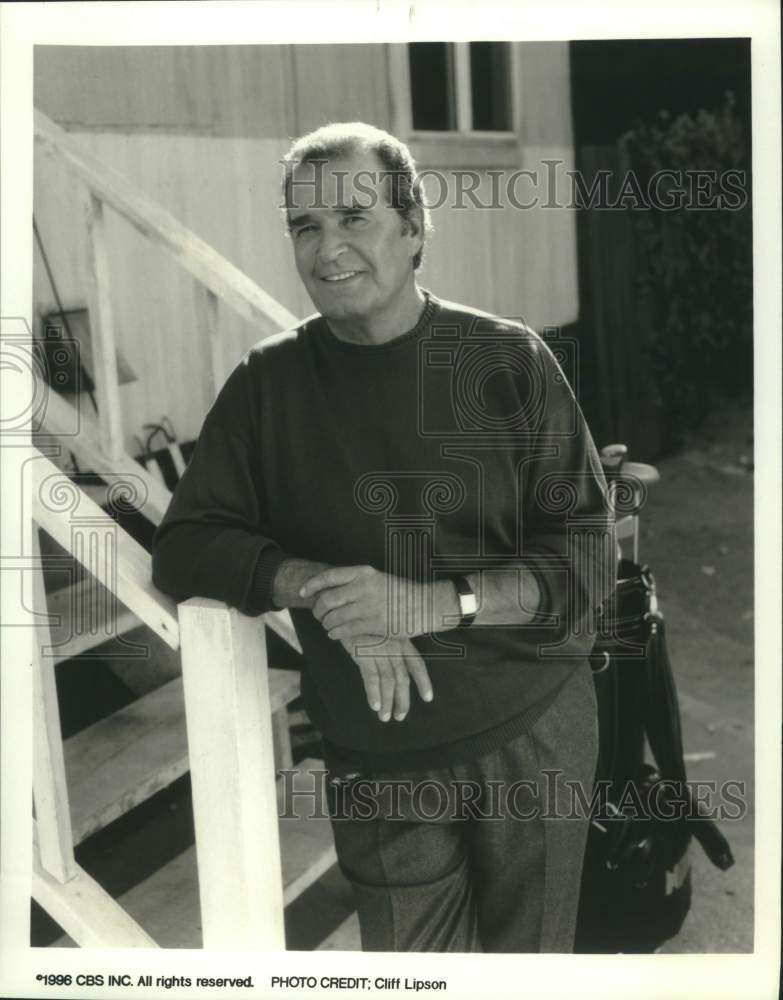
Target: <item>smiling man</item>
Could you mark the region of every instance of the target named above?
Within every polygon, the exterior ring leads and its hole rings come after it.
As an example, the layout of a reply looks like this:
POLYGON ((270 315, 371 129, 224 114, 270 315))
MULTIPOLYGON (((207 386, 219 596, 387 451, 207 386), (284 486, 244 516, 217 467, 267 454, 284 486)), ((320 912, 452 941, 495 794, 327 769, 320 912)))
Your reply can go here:
POLYGON ((304 652, 302 691, 309 714, 324 738, 338 859, 354 888, 365 950, 490 951, 569 951, 572 947, 587 818, 559 815, 569 803, 552 801, 552 775, 582 785, 589 800, 597 753, 596 710, 589 664, 594 610, 614 585, 614 549, 605 486, 594 446, 563 374, 543 341, 525 326, 438 299, 416 281, 430 225, 407 146, 377 128, 353 123, 327 126, 297 141, 284 159, 283 193, 296 268, 318 312, 295 328, 257 344, 232 373, 206 419, 195 452, 155 538, 153 566, 155 584, 181 599, 197 594, 223 600, 250 614, 289 607, 304 652))
POLYGON ((404 218, 389 205, 395 178, 372 151, 342 154, 328 161, 318 158, 291 167, 287 189, 289 230, 292 236, 297 269, 314 304, 337 336, 354 343, 378 344, 415 326, 426 301, 415 281, 412 261, 422 249, 423 215, 412 211, 404 218))

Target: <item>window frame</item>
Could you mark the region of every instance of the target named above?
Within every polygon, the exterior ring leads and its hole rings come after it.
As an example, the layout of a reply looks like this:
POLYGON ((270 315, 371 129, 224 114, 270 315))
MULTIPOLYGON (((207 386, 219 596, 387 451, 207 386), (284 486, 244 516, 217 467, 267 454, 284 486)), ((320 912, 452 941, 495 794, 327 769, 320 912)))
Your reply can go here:
POLYGON ((520 137, 520 99, 519 95, 520 75, 518 42, 504 42, 509 48, 511 130, 473 130, 470 126, 472 122, 472 104, 469 41, 450 41, 454 48, 454 79, 457 129, 453 130, 414 130, 412 118, 412 98, 408 50, 409 42, 392 44, 387 47, 390 91, 392 102, 392 131, 410 146, 415 159, 423 164, 434 166, 440 165, 481 167, 514 166, 518 160, 520 137))

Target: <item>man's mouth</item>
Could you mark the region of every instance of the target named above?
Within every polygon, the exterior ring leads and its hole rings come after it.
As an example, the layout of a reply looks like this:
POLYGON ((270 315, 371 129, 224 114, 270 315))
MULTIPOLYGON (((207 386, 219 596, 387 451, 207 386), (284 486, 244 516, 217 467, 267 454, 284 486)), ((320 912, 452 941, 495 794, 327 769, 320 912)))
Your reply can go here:
POLYGON ((359 271, 349 270, 330 275, 323 276, 321 280, 333 283, 337 283, 345 281, 362 273, 359 271))

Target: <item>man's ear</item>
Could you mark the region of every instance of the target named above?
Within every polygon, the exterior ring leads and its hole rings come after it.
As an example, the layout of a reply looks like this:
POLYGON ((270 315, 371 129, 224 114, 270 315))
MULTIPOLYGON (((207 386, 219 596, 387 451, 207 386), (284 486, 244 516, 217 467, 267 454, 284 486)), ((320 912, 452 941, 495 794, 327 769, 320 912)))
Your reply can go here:
POLYGON ((424 238, 424 215, 421 206, 415 205, 408 212, 404 220, 404 232, 409 235, 418 239, 418 246, 417 250, 423 246, 424 238))

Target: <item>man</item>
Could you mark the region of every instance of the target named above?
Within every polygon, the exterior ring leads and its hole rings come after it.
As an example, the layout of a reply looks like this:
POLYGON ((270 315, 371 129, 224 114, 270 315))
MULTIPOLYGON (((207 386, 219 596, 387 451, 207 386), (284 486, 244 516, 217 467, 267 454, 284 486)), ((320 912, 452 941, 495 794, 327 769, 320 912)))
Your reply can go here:
POLYGON ((181 599, 194 595, 219 598, 249 614, 289 607, 305 657, 301 689, 311 718, 322 734, 332 793, 333 827, 340 866, 353 884, 365 950, 498 951, 571 951, 587 818, 556 818, 569 804, 551 802, 552 777, 581 784, 589 799, 597 753, 596 708, 587 656, 592 645, 592 615, 612 586, 614 552, 603 477, 594 447, 564 376, 545 344, 528 328, 438 299, 416 283, 429 224, 409 152, 398 140, 365 124, 328 125, 296 142, 285 159, 284 197, 296 268, 318 312, 295 329, 260 342, 232 373, 207 417, 195 452, 155 538, 154 583, 181 599))

